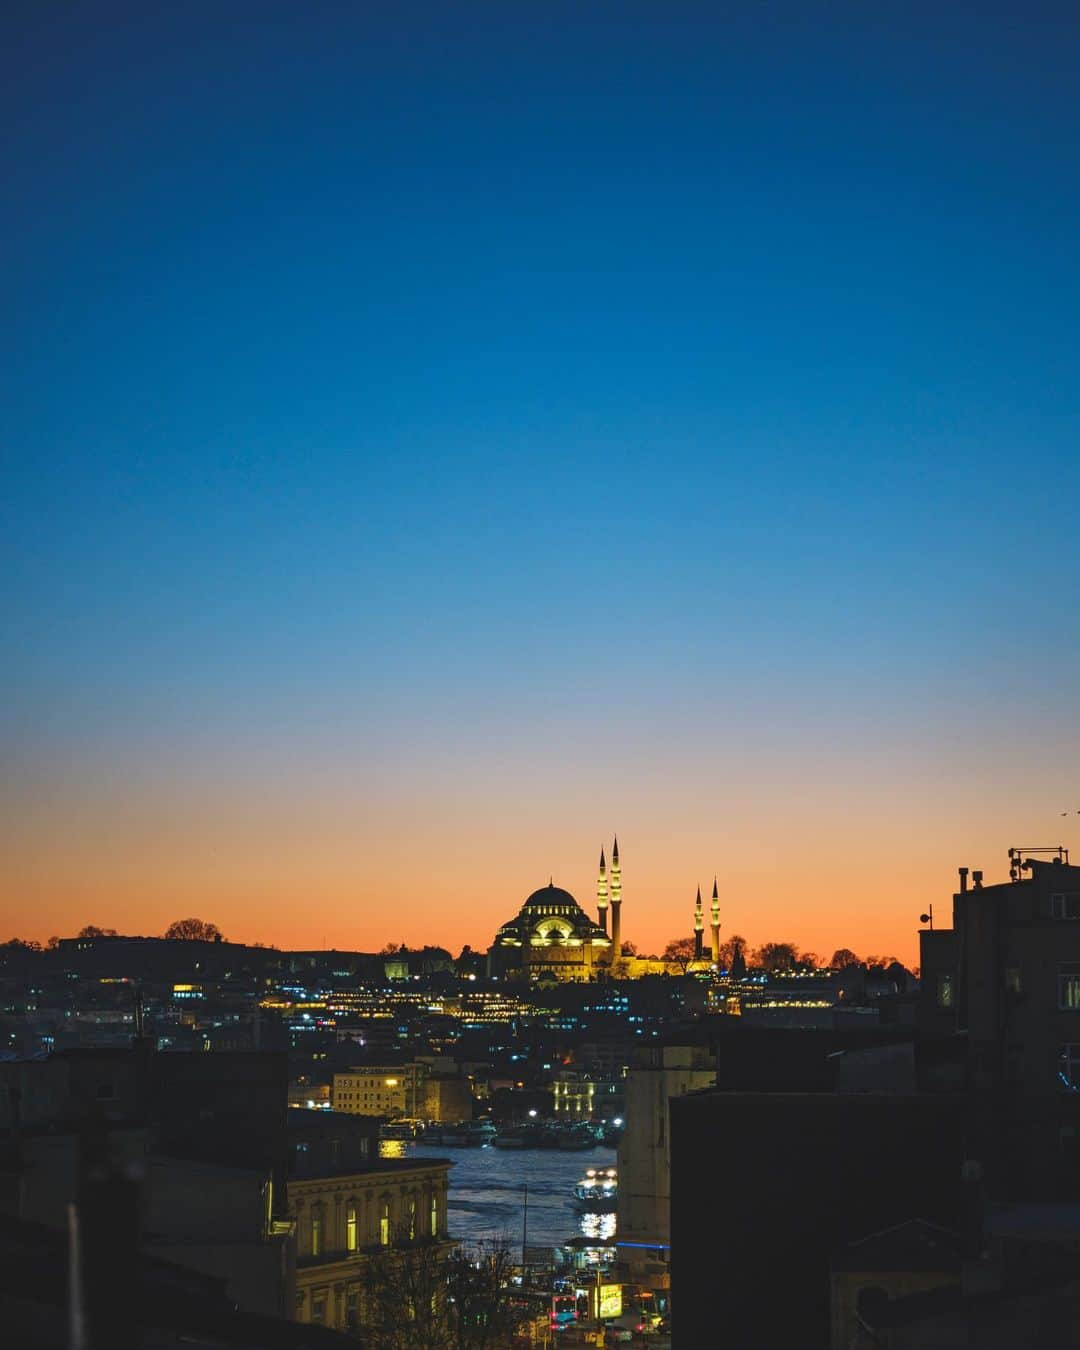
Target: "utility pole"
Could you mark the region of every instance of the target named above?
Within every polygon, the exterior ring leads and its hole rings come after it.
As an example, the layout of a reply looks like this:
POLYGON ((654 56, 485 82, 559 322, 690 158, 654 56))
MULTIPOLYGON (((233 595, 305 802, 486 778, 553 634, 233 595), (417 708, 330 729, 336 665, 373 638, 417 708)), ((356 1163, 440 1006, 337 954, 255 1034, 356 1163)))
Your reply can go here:
POLYGON ((523 1187, 524 1195, 523 1220, 522 1241, 522 1269, 523 1287, 527 1286, 527 1268, 526 1261, 527 1239, 528 1201, 528 1186, 526 1182, 523 1187))

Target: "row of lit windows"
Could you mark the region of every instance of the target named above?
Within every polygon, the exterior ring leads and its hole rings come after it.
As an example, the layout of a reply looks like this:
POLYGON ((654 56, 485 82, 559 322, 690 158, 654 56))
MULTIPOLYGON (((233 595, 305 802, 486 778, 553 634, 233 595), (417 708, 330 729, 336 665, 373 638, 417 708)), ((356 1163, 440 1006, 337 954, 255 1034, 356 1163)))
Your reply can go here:
MULTIPOLYGON (((393 1235, 414 1242, 419 1235, 420 1209, 418 1197, 414 1194, 407 1197, 401 1231, 395 1235, 393 1231, 390 1196, 383 1196, 378 1202, 378 1243, 382 1246, 390 1246, 393 1235)), ((315 1202, 311 1207, 309 1223, 309 1255, 318 1257, 326 1253, 327 1226, 325 1208, 322 1202, 315 1202)), ((360 1250, 361 1218, 361 1200, 350 1198, 345 1207, 345 1251, 353 1255, 360 1250)), ((439 1200, 437 1191, 431 1190, 428 1197, 428 1236, 437 1237, 439 1233, 439 1200)))
MULTIPOLYGON (((1064 1011, 1080 1011, 1080 963, 1066 963, 1058 966, 1057 987, 1057 1007, 1064 1011)), ((944 1008, 952 1008, 954 1001, 954 980, 951 974, 938 975, 937 988, 937 1004, 944 1008)), ((1005 989, 1011 994, 1018 995, 1022 993, 1023 984, 1021 968, 1013 966, 1005 969, 1005 989)))

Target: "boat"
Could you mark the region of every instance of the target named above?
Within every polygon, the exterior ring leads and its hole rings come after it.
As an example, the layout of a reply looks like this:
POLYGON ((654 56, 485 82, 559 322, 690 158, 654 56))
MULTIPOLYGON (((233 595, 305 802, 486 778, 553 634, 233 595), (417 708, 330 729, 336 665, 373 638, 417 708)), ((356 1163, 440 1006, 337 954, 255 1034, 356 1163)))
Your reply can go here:
POLYGON ((409 1140, 414 1139, 423 1134, 423 1124, 419 1121, 406 1119, 395 1121, 385 1122, 379 1126, 379 1138, 387 1140, 409 1140))
POLYGON ((425 1134, 426 1140, 444 1145, 460 1147, 479 1146, 492 1142, 496 1135, 495 1127, 486 1121, 461 1121, 456 1123, 429 1126, 425 1134))
POLYGON ((568 1128, 560 1133, 557 1146, 561 1150, 582 1150, 594 1147, 597 1141, 595 1133, 590 1125, 579 1123, 568 1128))
POLYGON ((532 1146, 529 1127, 519 1126, 499 1130, 492 1141, 495 1148, 503 1149, 516 1148, 523 1148, 532 1146))
POLYGON ((583 1177, 574 1188, 574 1193, 580 1209, 592 1213, 609 1213, 615 1210, 617 1198, 617 1173, 615 1168, 601 1169, 587 1168, 583 1177))
POLYGON ((621 1139, 624 1128, 623 1120, 621 1118, 609 1123, 605 1122, 601 1131, 601 1142, 606 1147, 617 1148, 621 1139))

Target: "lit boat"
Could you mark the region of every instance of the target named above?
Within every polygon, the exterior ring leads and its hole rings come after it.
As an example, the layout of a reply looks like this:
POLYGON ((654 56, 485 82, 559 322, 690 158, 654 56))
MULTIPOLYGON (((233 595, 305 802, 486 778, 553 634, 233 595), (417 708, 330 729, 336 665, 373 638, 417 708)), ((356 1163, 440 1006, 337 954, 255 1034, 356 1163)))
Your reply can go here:
POLYGON ((489 1143, 495 1138, 496 1130, 488 1121, 463 1121, 452 1124, 429 1126, 425 1135, 426 1140, 440 1144, 463 1147, 480 1146, 489 1143))
POLYGON ((407 1140, 415 1138, 423 1133, 422 1123, 416 1120, 404 1120, 385 1122, 379 1128, 379 1135, 382 1140, 407 1140))
POLYGON ((609 1213, 615 1210, 617 1197, 617 1174, 615 1168, 603 1169, 588 1168, 582 1180, 573 1188, 580 1209, 594 1213, 609 1213))

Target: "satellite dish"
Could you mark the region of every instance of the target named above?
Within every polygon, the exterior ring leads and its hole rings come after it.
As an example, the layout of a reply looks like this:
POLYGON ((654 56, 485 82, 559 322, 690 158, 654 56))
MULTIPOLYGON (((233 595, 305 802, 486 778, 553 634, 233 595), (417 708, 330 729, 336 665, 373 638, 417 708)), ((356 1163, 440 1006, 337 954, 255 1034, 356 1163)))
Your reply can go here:
POLYGON ((919 921, 924 924, 930 922, 930 914, 921 914, 919 917, 919 921))

